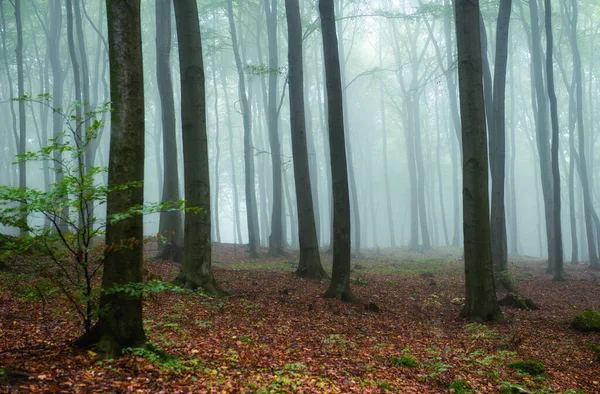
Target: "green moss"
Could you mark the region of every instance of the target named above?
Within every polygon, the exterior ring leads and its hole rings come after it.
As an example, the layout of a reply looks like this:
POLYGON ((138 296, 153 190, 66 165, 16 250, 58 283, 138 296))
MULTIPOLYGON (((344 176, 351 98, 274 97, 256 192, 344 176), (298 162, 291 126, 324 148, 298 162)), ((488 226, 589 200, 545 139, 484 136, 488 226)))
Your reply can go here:
POLYGON ((516 360, 509 363, 508 367, 523 373, 526 373, 532 375, 542 375, 545 371, 545 367, 543 363, 537 361, 531 360, 516 360))
POLYGON ((571 323, 571 327, 579 331, 588 332, 600 332, 600 311, 585 311, 576 315, 573 319, 571 323))

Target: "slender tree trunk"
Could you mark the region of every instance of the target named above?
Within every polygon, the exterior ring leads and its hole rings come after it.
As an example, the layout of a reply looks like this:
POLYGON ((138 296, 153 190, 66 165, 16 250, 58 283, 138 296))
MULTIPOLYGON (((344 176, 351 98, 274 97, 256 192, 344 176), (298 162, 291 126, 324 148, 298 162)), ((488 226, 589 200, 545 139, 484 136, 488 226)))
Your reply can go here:
POLYGON ((552 178, 552 166, 548 121, 548 98, 543 79, 541 45, 541 37, 539 25, 538 6, 537 1, 529 1, 531 20, 531 46, 532 74, 535 91, 537 108, 536 119, 536 133, 538 150, 540 161, 540 173, 542 185, 542 193, 544 201, 544 214, 546 225, 546 233, 548 260, 548 268, 553 267, 555 258, 552 241, 554 237, 553 233, 554 229, 554 208, 552 178))
POLYGON ((218 85, 216 75, 216 67, 215 56, 214 53, 211 57, 211 66, 212 78, 214 93, 215 128, 215 173, 214 180, 215 178, 214 187, 214 231, 216 238, 216 242, 221 243, 221 235, 219 219, 220 181, 220 157, 221 153, 220 144, 220 121, 218 103, 219 102, 218 85))
MULTIPOLYGON (((17 65, 17 83, 18 97, 25 97, 24 84, 23 55, 23 32, 22 25, 21 2, 20 0, 15 0, 14 4, 15 8, 15 15, 17 35, 16 55, 17 65)), ((19 114, 19 146, 18 150, 19 154, 24 155, 26 152, 27 134, 26 123, 25 100, 20 100, 18 104, 19 114)), ((19 188, 24 189, 27 185, 26 162, 22 160, 18 163, 19 169, 19 188)), ((21 217, 21 221, 25 223, 27 222, 27 216, 24 212, 21 217)), ((20 234, 24 235, 28 232, 21 227, 20 234)), ((21 207, 23 207, 25 203, 21 203, 21 207)))
MULTIPOLYGON (((156 15, 156 69, 158 93, 160 98, 163 157, 164 166, 163 177, 162 201, 177 205, 180 199, 179 190, 179 175, 177 159, 178 153, 176 139, 176 119, 173 88, 171 72, 171 45, 172 29, 171 25, 172 9, 172 0, 157 0, 155 9, 156 15)), ((181 213, 178 209, 171 211, 164 211, 160 213, 159 234, 167 240, 159 243, 159 258, 181 262, 183 257, 182 247, 183 239, 183 233, 181 213)))
POLYGON ((291 126, 294 174, 296 196, 300 253, 299 265, 296 274, 300 276, 322 279, 327 276, 321 264, 320 259, 314 212, 313 205, 313 195, 311 186, 306 131, 304 105, 302 29, 298 0, 285 0, 288 31, 288 46, 290 118, 291 126))
MULTIPOLYGON (((594 210, 589 183, 585 146, 584 118, 583 109, 583 84, 581 58, 578 43, 577 33, 578 13, 578 6, 577 2, 570 2, 571 6, 571 11, 569 16, 570 28, 569 38, 573 55, 573 82, 575 83, 576 113, 577 133, 579 145, 579 154, 571 156, 571 162, 576 156, 578 159, 578 165, 579 175, 583 191, 585 228, 591 269, 600 269, 600 263, 597 253, 592 220, 594 210)), ((574 146, 571 150, 575 153, 574 146)))
POLYGON ((230 160, 231 174, 231 183, 233 198, 233 211, 232 215, 233 219, 233 231, 234 243, 238 242, 242 243, 241 223, 239 207, 239 197, 237 181, 236 157, 235 156, 233 142, 234 137, 233 132, 232 118, 230 115, 232 112, 229 100, 229 96, 227 93, 227 79, 224 71, 221 75, 222 88, 223 86, 226 113, 228 114, 226 118, 228 134, 228 144, 230 160))
POLYGON ((255 185, 254 178, 254 154, 252 150, 251 119, 251 114, 246 91, 244 72, 240 56, 234 19, 232 0, 227 0, 228 17, 232 38, 232 42, 236 66, 238 74, 238 84, 239 94, 242 106, 242 114, 244 129, 244 147, 245 169, 245 187, 247 218, 249 239, 249 253, 251 258, 258 258, 257 248, 260 242, 258 230, 258 220, 255 185))
POLYGON ((266 14, 266 22, 268 42, 269 63, 268 90, 268 124, 269 142, 272 164, 273 189, 271 224, 271 233, 269 237, 269 254, 272 256, 280 256, 285 255, 284 247, 283 202, 283 192, 281 154, 281 149, 278 128, 278 113, 277 109, 278 101, 278 88, 277 90, 279 70, 277 40, 277 19, 278 15, 277 0, 263 0, 266 14))
POLYGON ((482 78, 481 43, 479 25, 479 1, 457 0, 455 4, 461 114, 462 122, 464 235, 465 277, 466 297, 462 315, 473 321, 503 320, 503 316, 498 305, 496 297, 491 256, 488 193, 488 175, 487 148, 482 78))
POLYGON ((184 174, 186 209, 185 213, 183 262, 175 283, 189 289, 201 289, 211 294, 220 295, 224 293, 218 286, 213 276, 211 262, 211 245, 210 176, 206 122, 205 82, 198 11, 196 0, 177 0, 174 4, 177 31, 181 89, 181 118, 184 153, 184 174))
POLYGON ((348 182, 348 168, 346 158, 344 127, 344 121, 342 83, 340 72, 340 59, 336 32, 334 6, 333 0, 319 0, 319 9, 323 42, 324 57, 327 91, 327 97, 330 155, 332 178, 333 208, 334 213, 333 224, 333 269, 331 282, 324 295, 325 297, 336 298, 345 301, 354 301, 356 297, 351 293, 350 285, 351 238, 350 204, 348 182))
POLYGON ((514 291, 514 287, 510 281, 508 274, 508 261, 506 223, 505 197, 506 142, 505 123, 505 106, 506 96, 505 91, 508 54, 509 28, 510 17, 512 6, 512 0, 501 0, 497 23, 495 63, 493 85, 493 112, 492 121, 494 125, 489 132, 490 146, 490 166, 492 178, 491 209, 491 235, 492 259, 497 281, 509 291, 514 291))
MULTIPOLYGON (((52 108, 63 108, 63 98, 65 75, 60 58, 60 44, 62 33, 62 9, 61 2, 49 2, 48 6, 50 9, 50 25, 49 29, 50 33, 47 39, 47 46, 49 50, 49 61, 52 68, 52 108)), ((62 133, 63 129, 63 118, 60 113, 54 112, 52 119, 53 138, 55 138, 58 145, 62 145, 63 141, 62 133)), ((62 182, 64 178, 61 169, 62 153, 55 151, 53 155, 54 163, 54 171, 55 177, 54 182, 58 184, 62 182)), ((66 220, 69 214, 69 209, 64 209, 61 213, 61 219, 58 223, 59 230, 62 232, 68 232, 68 227, 66 220)))
POLYGON ((553 260, 549 265, 555 281, 560 281, 565 280, 563 264, 563 247, 561 221, 561 208, 560 179, 559 158, 558 154, 559 146, 559 126, 557 100, 554 84, 553 55, 553 37, 551 11, 551 4, 550 0, 545 0, 545 4, 546 48, 546 73, 551 116, 552 134, 551 154, 553 195, 554 210, 553 213, 553 235, 552 240, 553 260))

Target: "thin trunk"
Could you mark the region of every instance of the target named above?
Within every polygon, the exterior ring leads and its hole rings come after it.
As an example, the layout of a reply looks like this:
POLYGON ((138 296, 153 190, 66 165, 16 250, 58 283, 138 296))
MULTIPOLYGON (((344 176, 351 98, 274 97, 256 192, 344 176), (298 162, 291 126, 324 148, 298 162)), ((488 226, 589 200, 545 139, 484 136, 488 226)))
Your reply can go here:
POLYGON ((553 218, 552 248, 554 260, 550 262, 549 267, 555 281, 560 281, 565 280, 563 264, 563 247, 561 221, 561 211, 560 178, 559 157, 558 153, 559 147, 559 126, 557 100, 554 84, 553 55, 553 37, 551 11, 551 5, 550 0, 545 0, 545 6, 546 48, 546 72, 551 118, 552 132, 551 153, 553 196, 554 203, 553 218))
POLYGON ((238 74, 238 83, 239 95, 242 106, 242 113, 244 129, 244 147, 245 169, 245 188, 247 217, 249 240, 249 249, 250 257, 254 258, 258 256, 257 250, 260 240, 258 229, 258 221, 254 175, 254 154, 252 150, 251 119, 251 114, 246 91, 244 72, 240 56, 234 19, 232 0, 227 0, 227 5, 229 24, 232 37, 232 42, 236 66, 238 74))
MULTIPOLYGON (((321 264, 320 259, 313 204, 313 195, 311 187, 305 118, 303 58, 302 37, 302 28, 298 0, 285 0, 288 29, 288 46, 290 118, 293 156, 294 175, 296 195, 300 256, 299 264, 296 274, 300 276, 322 279, 327 276, 321 264)), ((294 212, 290 208, 290 213, 294 212)))
POLYGON ((351 237, 350 203, 348 183, 348 167, 346 159, 342 84, 340 69, 340 57, 338 51, 338 40, 336 34, 336 25, 333 0, 319 0, 319 8, 323 45, 327 92, 330 156, 332 176, 332 188, 334 209, 333 228, 333 267, 331 283, 325 292, 324 297, 336 298, 345 301, 354 301, 355 298, 350 289, 351 237))
MULTIPOLYGON (((172 29, 171 25, 172 9, 172 0, 157 0, 155 12, 156 16, 156 64, 157 86, 160 99, 162 139, 164 170, 163 175, 162 201, 177 205, 180 199, 179 190, 178 152, 176 140, 176 120, 173 86, 171 72, 171 45, 172 29)), ((160 212, 159 234, 167 240, 159 243, 158 258, 182 262, 183 231, 181 213, 178 209, 171 211, 164 211, 160 212)))

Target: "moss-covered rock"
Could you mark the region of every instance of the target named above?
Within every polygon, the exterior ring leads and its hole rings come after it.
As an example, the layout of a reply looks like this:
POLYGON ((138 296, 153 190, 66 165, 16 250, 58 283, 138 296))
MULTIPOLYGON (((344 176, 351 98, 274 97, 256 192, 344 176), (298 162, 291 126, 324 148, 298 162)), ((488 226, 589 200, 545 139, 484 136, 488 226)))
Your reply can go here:
POLYGON ((543 363, 533 360, 516 360, 509 363, 508 367, 523 373, 526 373, 532 375, 542 375, 545 371, 545 367, 543 363))
POLYGON ((571 322, 571 327, 576 330, 586 332, 600 332, 600 311, 585 311, 576 315, 571 322))

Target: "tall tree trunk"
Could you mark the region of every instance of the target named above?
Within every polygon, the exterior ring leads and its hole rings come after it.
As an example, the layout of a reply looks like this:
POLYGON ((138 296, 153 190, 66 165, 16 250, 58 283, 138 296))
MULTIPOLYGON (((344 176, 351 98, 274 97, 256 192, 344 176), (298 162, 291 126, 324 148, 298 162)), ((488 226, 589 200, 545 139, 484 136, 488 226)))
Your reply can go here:
POLYGON ((232 226, 232 232, 234 240, 234 243, 242 243, 241 223, 239 207, 239 197, 237 181, 236 157, 234 152, 233 139, 234 141, 232 120, 230 115, 231 113, 231 109, 227 86, 227 79, 225 73, 221 72, 221 82, 224 93, 225 107, 227 115, 226 119, 228 134, 228 143, 230 160, 231 174, 231 184, 233 197, 233 211, 232 215, 233 221, 232 226))
POLYGON ((285 255, 284 246, 285 242, 284 238, 283 213, 283 192, 281 154, 281 149, 278 128, 278 112, 277 108, 278 100, 278 78, 279 72, 277 38, 277 19, 278 15, 277 0, 263 0, 266 14, 266 20, 268 43, 269 64, 268 91, 268 125, 269 143, 271 154, 273 184, 271 226, 271 233, 269 237, 269 254, 272 256, 280 256, 285 255))
MULTIPOLYGON (((156 65, 157 85, 160 99, 162 134, 163 157, 164 167, 163 176, 162 201, 169 202, 176 205, 179 201, 179 174, 177 162, 178 153, 176 139, 176 120, 173 88, 171 72, 171 45, 172 29, 171 25, 172 9, 172 0, 157 0, 155 9, 156 17, 156 65)), ((167 260, 182 261, 182 250, 183 234, 181 213, 178 209, 172 211, 164 211, 160 213, 159 232, 166 239, 166 243, 159 242, 159 258, 167 260)))
MULTIPOLYGON (((578 6, 577 2, 569 2, 571 5, 571 12, 569 13, 570 31, 569 36, 573 57, 573 82, 575 83, 576 113, 577 133, 579 150, 578 155, 571 156, 571 163, 576 156, 578 160, 579 177, 582 185, 583 192, 585 228, 590 262, 590 268, 596 269, 600 269, 600 263, 597 253, 592 220, 594 209, 591 196, 587 167, 584 125, 583 103, 583 84, 581 58, 578 42, 577 34, 578 12, 578 6)), ((570 7, 566 6, 568 12, 570 7)))
POLYGON ((496 280, 509 291, 514 291, 514 287, 511 283, 508 274, 507 238, 506 229, 505 190, 506 148, 505 123, 505 106, 506 96, 505 91, 508 54, 509 26, 512 4, 512 0, 501 0, 497 22, 495 62, 493 85, 493 112, 492 121, 494 125, 489 132, 490 146, 490 165, 492 180, 491 207, 491 233, 492 259, 496 275, 496 280))
MULTIPOLYGON (((142 182, 144 177, 144 91, 140 9, 140 1, 124 1, 107 0, 107 12, 112 112, 108 184, 109 188, 131 182, 142 182)), ((100 303, 103 313, 92 330, 77 341, 79 345, 98 343, 98 353, 101 358, 111 359, 121 357, 123 348, 144 346, 146 342, 142 317, 142 298, 123 292, 103 293, 100 303)), ((143 219, 141 215, 135 215, 119 221, 108 220, 106 239, 107 250, 104 261, 102 284, 104 290, 125 285, 142 283, 143 244, 143 219), (127 247, 120 247, 124 241, 127 247)), ((134 206, 143 203, 144 186, 112 191, 107 197, 107 217, 126 212, 134 206)))
POLYGON ((554 228, 554 208, 552 178, 552 165, 548 129, 548 98, 543 79, 541 45, 541 37, 539 25, 538 5, 537 1, 529 1, 529 5, 531 18, 531 46, 532 76, 535 89, 536 103, 537 107, 536 120, 536 138, 540 163, 540 173, 544 206, 544 214, 546 225, 546 233, 548 260, 548 266, 553 267, 555 258, 552 241, 554 228))
POLYGON ((313 195, 311 186, 306 131, 304 105, 302 27, 298 0, 285 0, 288 31, 288 47, 290 116, 294 173, 296 196, 300 253, 299 265, 296 274, 300 276, 320 279, 327 276, 321 264, 320 259, 313 204, 313 195))
POLYGON ((212 273, 211 256, 210 173, 208 155, 208 142, 206 126, 205 82, 198 11, 196 0, 177 0, 174 4, 177 31, 181 89, 181 118, 184 153, 184 174, 186 209, 184 219, 184 239, 183 262, 175 283, 189 289, 201 289, 211 294, 220 295, 224 292, 218 287, 212 273))
POLYGON ((334 6, 333 0, 319 0, 319 8, 323 45, 327 92, 330 155, 332 178, 333 208, 334 213, 333 222, 333 265, 332 278, 329 286, 324 295, 326 297, 335 298, 345 301, 354 301, 356 297, 351 293, 350 285, 351 240, 350 205, 344 130, 344 116, 342 100, 343 95, 340 71, 340 60, 336 32, 334 6))
POLYGON ((561 221, 561 207, 560 182, 559 156, 558 152, 559 148, 559 126, 557 100, 554 84, 553 55, 553 33, 552 28, 551 5, 550 0, 545 0, 545 6, 546 48, 546 73, 551 116, 552 134, 551 156, 553 185, 553 200, 554 205, 553 216, 553 228, 552 247, 554 260, 550 262, 549 267, 556 281, 561 281, 565 279, 564 275, 563 260, 563 247, 561 221))
POLYGON ((479 1, 457 0, 455 5, 461 116, 462 125, 463 173, 463 204, 465 277, 466 297, 462 315, 473 321, 503 320, 503 316, 497 303, 491 258, 488 189, 488 171, 485 114, 482 81, 481 43, 479 25, 479 1))
POLYGON ((215 238, 216 242, 221 243, 221 235, 219 218, 220 182, 220 158, 221 154, 220 139, 220 121, 218 103, 219 101, 218 86, 216 75, 216 70, 215 53, 211 57, 211 70, 214 93, 215 129, 215 171, 214 180, 215 178, 214 187, 214 202, 213 217, 215 238))
POLYGON ((336 26, 338 38, 340 64, 341 72, 342 94, 342 102, 344 118, 344 124, 346 132, 346 137, 345 141, 348 169, 350 192, 351 213, 353 232, 353 242, 356 256, 361 256, 361 234, 360 213, 358 201, 358 196, 353 157, 353 151, 351 143, 351 136, 349 117, 349 113, 347 107, 346 74, 346 54, 343 36, 343 6, 343 0, 339 0, 338 7, 339 13, 339 17, 336 22, 336 26))
MULTIPOLYGON (((17 35, 16 55, 17 65, 17 88, 19 97, 25 97, 24 84, 23 55, 23 32, 22 25, 21 2, 20 0, 15 0, 14 4, 15 8, 15 15, 17 35)), ((26 152, 27 134, 26 125, 25 100, 19 100, 18 108, 19 112, 19 144, 18 153, 23 156, 26 152)), ((18 165, 19 167, 19 187, 23 189, 27 185, 26 181, 27 177, 26 170, 26 163, 24 160, 20 160, 18 165)), ((25 223, 27 222, 27 216, 24 212, 21 217, 21 221, 25 223)), ((22 226, 20 231, 21 235, 25 235, 27 232, 22 226)), ((22 208, 25 203, 21 203, 22 208)))
MULTIPOLYGON (((49 2, 50 14, 49 35, 46 42, 49 52, 49 61, 52 68, 52 108, 63 108, 63 96, 65 75, 60 58, 60 44, 62 33, 62 9, 61 2, 49 2)), ((53 138, 55 138, 58 145, 62 145, 63 118, 60 113, 54 111, 52 119, 53 138)), ((55 151, 53 155, 54 165, 55 183, 61 183, 64 178, 61 170, 62 152, 55 151)), ((66 220, 69 214, 68 209, 64 209, 61 213, 61 219, 58 223, 59 230, 62 232, 68 232, 68 226, 66 220)))
POLYGON ((258 230, 258 218, 254 174, 254 154, 252 150, 251 114, 246 91, 244 72, 240 56, 234 19, 232 0, 227 0, 228 17, 232 40, 233 49, 238 76, 238 86, 240 99, 242 106, 242 114, 244 130, 244 149, 245 171, 245 188, 247 219, 249 242, 249 253, 251 258, 258 258, 257 248, 260 242, 260 238, 258 230))

